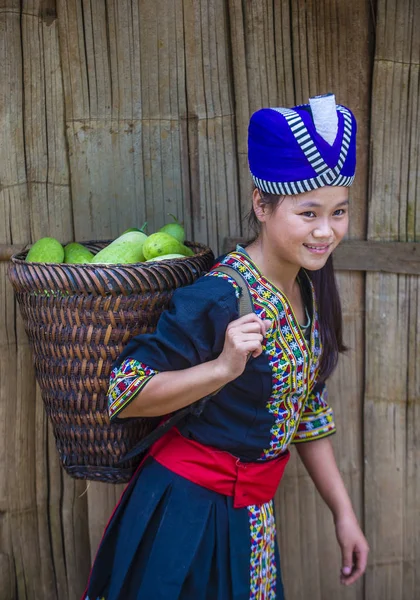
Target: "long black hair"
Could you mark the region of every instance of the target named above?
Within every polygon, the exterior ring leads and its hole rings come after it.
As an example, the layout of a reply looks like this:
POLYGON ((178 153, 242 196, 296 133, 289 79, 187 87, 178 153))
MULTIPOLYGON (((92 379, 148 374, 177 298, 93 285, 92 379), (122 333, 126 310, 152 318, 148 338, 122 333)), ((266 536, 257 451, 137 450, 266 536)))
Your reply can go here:
MULTIPOLYGON (((325 264, 321 269, 315 271, 309 270, 305 271, 310 278, 314 287, 318 308, 318 313, 323 350, 320 361, 319 382, 325 381, 331 374, 337 365, 339 353, 348 350, 343 341, 343 329, 341 304, 334 272, 332 255, 330 255, 325 264)), ((259 190, 262 201, 274 211, 285 196, 265 193, 259 190)), ((256 234, 252 241, 255 240, 260 230, 260 224, 252 207, 248 215, 248 226, 256 234)))

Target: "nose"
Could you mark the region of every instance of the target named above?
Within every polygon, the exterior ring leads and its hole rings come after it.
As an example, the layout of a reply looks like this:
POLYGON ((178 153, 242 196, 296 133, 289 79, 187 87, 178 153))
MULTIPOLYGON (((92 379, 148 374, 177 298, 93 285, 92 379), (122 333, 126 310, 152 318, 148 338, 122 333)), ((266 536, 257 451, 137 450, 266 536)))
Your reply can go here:
POLYGON ((333 236, 333 231, 329 219, 317 220, 316 227, 313 231, 314 238, 321 239, 326 239, 330 240, 333 236))

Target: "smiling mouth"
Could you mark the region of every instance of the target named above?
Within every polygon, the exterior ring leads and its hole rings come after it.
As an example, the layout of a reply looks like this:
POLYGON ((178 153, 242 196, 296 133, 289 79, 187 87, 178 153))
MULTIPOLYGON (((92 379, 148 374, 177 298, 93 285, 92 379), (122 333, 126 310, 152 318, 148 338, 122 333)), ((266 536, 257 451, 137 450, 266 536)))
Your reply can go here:
POLYGON ((323 253, 327 252, 331 246, 331 244, 315 245, 303 244, 307 249, 314 253, 322 254, 323 253))

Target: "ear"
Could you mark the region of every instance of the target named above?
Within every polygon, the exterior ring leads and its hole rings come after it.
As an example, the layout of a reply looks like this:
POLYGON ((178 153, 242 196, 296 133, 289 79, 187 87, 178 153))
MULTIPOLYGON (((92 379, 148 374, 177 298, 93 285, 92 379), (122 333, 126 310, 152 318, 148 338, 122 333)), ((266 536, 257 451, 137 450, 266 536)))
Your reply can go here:
POLYGON ((253 206, 254 212, 259 222, 263 222, 266 220, 268 209, 267 203, 264 202, 262 196, 259 189, 255 188, 253 192, 253 206))

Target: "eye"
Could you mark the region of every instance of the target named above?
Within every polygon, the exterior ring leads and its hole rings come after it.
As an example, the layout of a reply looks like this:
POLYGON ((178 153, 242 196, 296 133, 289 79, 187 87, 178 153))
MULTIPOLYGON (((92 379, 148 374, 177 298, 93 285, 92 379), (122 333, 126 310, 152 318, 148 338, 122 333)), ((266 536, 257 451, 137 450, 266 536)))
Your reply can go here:
POLYGON ((315 213, 312 211, 306 211, 302 213, 301 212, 301 216, 310 217, 308 218, 316 217, 315 213))
POLYGON ((334 216, 341 216, 345 215, 347 211, 344 209, 339 209, 334 212, 334 216))

